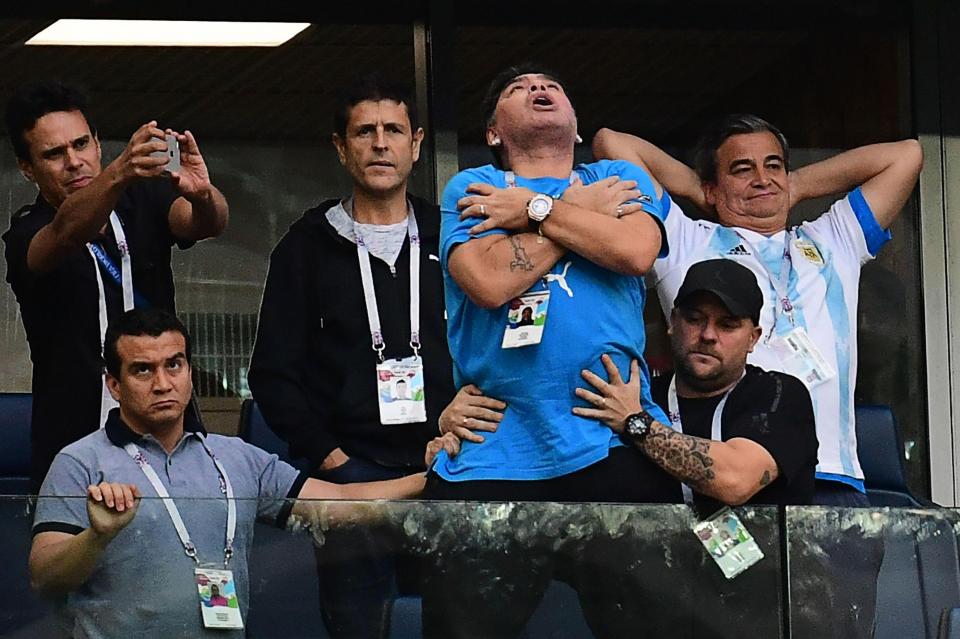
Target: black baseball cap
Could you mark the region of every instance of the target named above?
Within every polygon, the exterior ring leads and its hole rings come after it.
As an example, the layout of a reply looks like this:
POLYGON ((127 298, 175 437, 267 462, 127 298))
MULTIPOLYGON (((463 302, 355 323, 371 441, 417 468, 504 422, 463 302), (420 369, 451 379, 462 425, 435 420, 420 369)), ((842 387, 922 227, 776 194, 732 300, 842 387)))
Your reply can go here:
POLYGON ((715 294, 734 316, 751 318, 755 325, 759 325, 759 319, 764 300, 756 278, 752 271, 735 261, 726 259, 713 259, 696 263, 689 268, 674 302, 674 307, 679 307, 693 294, 700 291, 706 291, 715 294))

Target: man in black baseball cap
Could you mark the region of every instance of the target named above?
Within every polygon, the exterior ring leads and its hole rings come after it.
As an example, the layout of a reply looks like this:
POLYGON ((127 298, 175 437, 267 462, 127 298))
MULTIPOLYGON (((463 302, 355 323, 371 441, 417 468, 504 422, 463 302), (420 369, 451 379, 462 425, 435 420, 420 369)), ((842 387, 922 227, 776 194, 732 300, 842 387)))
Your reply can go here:
MULTIPOLYGON (((734 260, 716 259, 693 264, 687 271, 670 314, 670 335, 675 373, 652 378, 650 395, 667 412, 669 424, 657 421, 639 403, 639 364, 635 361, 626 380, 607 355, 602 355, 607 380, 585 370, 581 375, 594 389, 579 388, 575 393, 592 407, 573 409, 577 414, 601 421, 615 431, 649 462, 650 484, 665 472, 679 480, 668 497, 692 504, 700 515, 709 515, 725 505, 756 504, 809 504, 813 498, 817 445, 813 410, 809 392, 799 379, 780 372, 768 372, 746 363, 747 355, 762 337, 758 321, 763 300, 754 272, 734 260)), ((676 629, 668 636, 686 638, 710 635, 744 617, 735 599, 717 598, 714 585, 704 590, 699 580, 688 577, 701 571, 702 553, 673 555, 670 571, 656 572, 658 600, 671 602, 655 616, 677 619, 676 629)), ((631 601, 618 612, 616 622, 622 627, 639 627, 648 620, 639 601, 631 601)), ((753 584, 769 583, 768 564, 751 569, 753 584)), ((657 564, 652 560, 645 570, 654 571, 657 564)), ((643 576, 629 575, 625 578, 642 580, 643 576)), ((642 583, 633 590, 643 592, 642 583)))
POLYGON ((634 362, 629 379, 624 381, 610 359, 603 355, 608 381, 586 370, 582 375, 596 390, 578 389, 576 394, 594 407, 573 409, 578 415, 598 419, 625 437, 648 458, 684 484, 684 498, 708 511, 724 504, 805 504, 813 499, 817 444, 812 404, 806 387, 795 377, 745 364, 747 356, 762 336, 758 321, 763 299, 754 273, 734 260, 714 259, 691 265, 680 288, 671 313, 669 331, 676 374, 657 377, 651 381, 651 397, 668 413, 670 424, 661 424, 640 407, 638 364, 634 362))
POLYGON ((674 301, 674 307, 678 307, 692 295, 702 291, 713 293, 734 316, 752 319, 755 326, 759 326, 759 318, 764 299, 755 277, 749 269, 732 260, 726 259, 713 259, 694 264, 689 269, 674 301))

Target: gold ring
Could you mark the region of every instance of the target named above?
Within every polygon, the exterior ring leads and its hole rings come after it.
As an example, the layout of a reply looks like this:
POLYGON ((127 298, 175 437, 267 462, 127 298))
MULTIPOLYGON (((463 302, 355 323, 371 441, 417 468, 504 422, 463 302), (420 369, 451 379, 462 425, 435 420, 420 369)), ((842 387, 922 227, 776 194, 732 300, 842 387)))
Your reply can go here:
POLYGON ((605 398, 601 397, 598 403, 601 408, 605 408, 606 404, 605 402, 606 402, 605 398))
POLYGON ((484 204, 480 204, 479 206, 480 212, 481 215, 485 215, 485 206, 484 204))
POLYGON ((623 207, 621 206, 617 206, 616 209, 616 217, 618 218, 622 217, 623 213, 623 207))
POLYGON ((463 425, 467 425, 466 424, 468 420, 468 417, 466 416, 464 416, 462 422, 463 425))

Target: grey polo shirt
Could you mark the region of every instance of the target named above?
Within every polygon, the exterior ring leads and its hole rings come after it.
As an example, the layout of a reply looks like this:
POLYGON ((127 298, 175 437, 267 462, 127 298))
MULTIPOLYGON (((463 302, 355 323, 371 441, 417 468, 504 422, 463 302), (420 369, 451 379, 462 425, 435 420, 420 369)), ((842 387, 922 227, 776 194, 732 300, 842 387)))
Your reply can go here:
POLYGON ((201 442, 202 436, 224 467, 237 497, 237 523, 234 555, 231 563, 242 613, 246 620, 249 597, 248 557, 253 539, 255 520, 268 521, 284 526, 293 504, 287 498, 297 496, 307 478, 275 456, 234 437, 207 435, 199 422, 187 415, 184 436, 169 456, 153 437, 138 435, 122 422, 117 408, 109 416, 106 427, 64 448, 56 457, 42 485, 32 532, 57 531, 77 534, 89 526, 85 496, 88 485, 105 481, 136 484, 143 498, 133 521, 112 540, 87 583, 57 604, 71 637, 244 637, 243 631, 204 631, 194 576, 195 562, 187 556, 168 513, 149 481, 123 448, 128 441, 137 444, 177 505, 201 563, 223 567, 227 509, 220 475, 201 442))

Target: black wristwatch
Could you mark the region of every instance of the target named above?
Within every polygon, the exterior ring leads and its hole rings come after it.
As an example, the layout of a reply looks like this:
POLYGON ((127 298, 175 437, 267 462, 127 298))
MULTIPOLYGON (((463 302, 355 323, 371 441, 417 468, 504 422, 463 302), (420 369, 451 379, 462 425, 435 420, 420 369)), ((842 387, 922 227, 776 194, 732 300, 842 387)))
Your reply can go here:
POLYGON ((654 417, 645 411, 641 410, 641 412, 633 414, 627 417, 625 423, 624 434, 633 440, 634 443, 638 444, 642 443, 648 434, 651 427, 655 420, 654 417))

